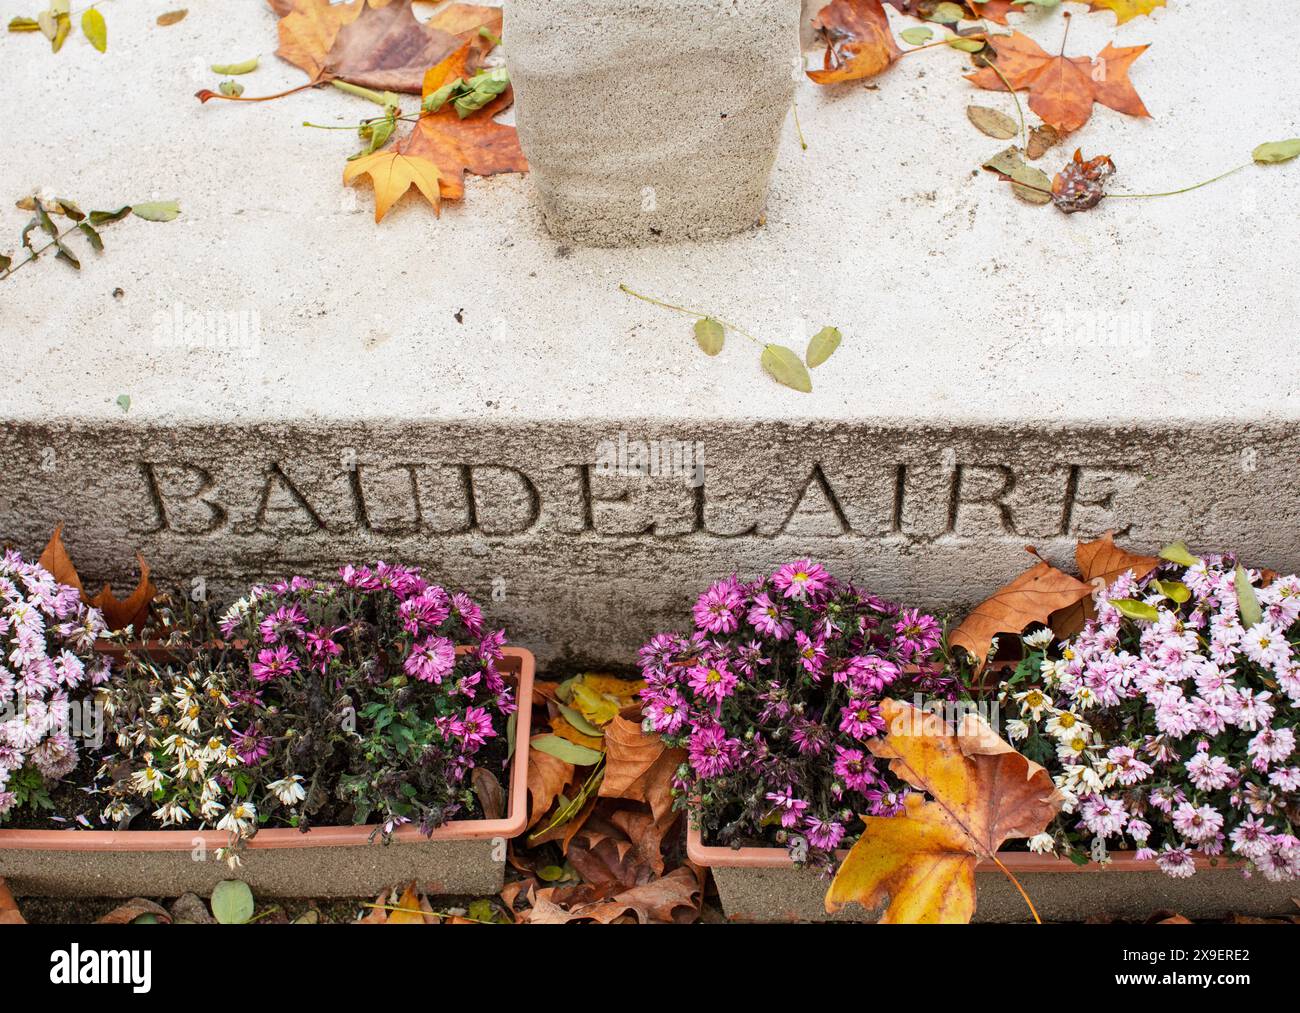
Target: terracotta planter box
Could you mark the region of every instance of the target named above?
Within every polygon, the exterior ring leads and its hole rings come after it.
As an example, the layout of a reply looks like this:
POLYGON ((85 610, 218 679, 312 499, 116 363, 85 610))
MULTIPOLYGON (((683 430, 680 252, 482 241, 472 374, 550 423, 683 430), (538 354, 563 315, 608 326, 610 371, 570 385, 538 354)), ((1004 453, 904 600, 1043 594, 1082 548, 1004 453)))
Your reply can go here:
POLYGON ((16 895, 129 897, 138 895, 173 897, 189 891, 206 896, 219 880, 241 878, 260 896, 334 897, 372 895, 399 883, 416 879, 432 894, 483 895, 498 893, 504 882, 506 841, 524 831, 527 817, 527 773, 534 657, 527 649, 506 648, 502 672, 514 675, 520 707, 508 789, 508 811, 504 819, 450 821, 427 838, 414 827, 399 828, 389 845, 369 841, 374 826, 316 827, 306 834, 292 828, 261 829, 240 854, 244 865, 234 873, 212 853, 228 841, 225 830, 112 831, 0 829, 0 874, 16 895))
MULTIPOLYGON (((1296 883, 1271 883, 1259 876, 1245 879, 1239 869, 1198 859, 1198 870, 1192 878, 1179 880, 1163 875, 1152 862, 1136 862, 1131 854, 1115 853, 1111 864, 1078 866, 1068 860, 1019 852, 1002 852, 1000 858, 1022 884, 1044 921, 1079 921, 1096 915, 1142 920, 1161 910, 1172 910, 1190 918, 1220 918, 1234 913, 1259 916, 1295 914, 1296 883)), ((693 862, 711 869, 726 916, 733 921, 875 921, 874 913, 853 904, 832 915, 825 913, 824 898, 828 882, 810 871, 795 866, 782 848, 732 848, 704 846, 697 828, 688 829, 688 854, 693 862)), ((994 863, 984 862, 977 869, 977 907, 974 922, 1019 922, 1032 920, 1023 899, 994 863)))

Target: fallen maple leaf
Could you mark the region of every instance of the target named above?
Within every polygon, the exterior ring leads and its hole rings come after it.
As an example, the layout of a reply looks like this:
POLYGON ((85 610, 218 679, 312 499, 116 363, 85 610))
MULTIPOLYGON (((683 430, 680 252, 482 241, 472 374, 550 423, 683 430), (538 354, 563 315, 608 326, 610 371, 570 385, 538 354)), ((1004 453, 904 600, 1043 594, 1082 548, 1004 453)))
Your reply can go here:
POLYGON ((550 809, 556 798, 562 794, 573 778, 575 766, 540 750, 530 749, 527 781, 531 802, 527 828, 533 828, 550 809))
POLYGON ((136 557, 140 570, 140 577, 136 588, 126 600, 118 600, 107 583, 95 597, 88 596, 61 538, 63 524, 58 524, 38 563, 52 574, 59 583, 74 587, 80 592, 83 603, 100 610, 108 630, 115 632, 131 626, 137 634, 144 628, 154 598, 159 592, 150 579, 150 567, 138 552, 136 557))
MULTIPOLYGON (((1145 578, 1162 562, 1158 557, 1137 555, 1114 545, 1113 532, 1109 531, 1092 542, 1078 542, 1076 549, 1076 560, 1081 579, 1092 585, 1094 592, 1107 586, 1131 569, 1138 580, 1145 578)), ((1050 624, 1057 639, 1066 639, 1081 631, 1086 621, 1095 615, 1093 596, 1091 595, 1052 615, 1050 624)))
POLYGON ((1044 561, 1040 561, 975 608, 950 635, 949 644, 964 648, 975 663, 977 672, 983 668, 994 636, 1004 633, 1018 634, 1033 622, 1047 623, 1051 615, 1080 601, 1093 593, 1092 585, 1078 580, 1044 561))
POLYGON ((822 70, 808 70, 808 76, 819 85, 864 79, 875 76, 890 66, 902 54, 890 30, 888 19, 880 0, 834 0, 822 8, 812 23, 820 41, 826 45, 822 70))
POLYGON ((158 923, 171 924, 173 919, 171 914, 157 903, 147 899, 137 897, 123 903, 98 919, 96 924, 114 924, 119 925, 130 924, 144 916, 155 918, 158 923))
POLYGON ((1144 15, 1150 15, 1155 9, 1166 5, 1166 0, 1089 0, 1091 11, 1112 10, 1117 16, 1117 25, 1121 25, 1136 17, 1144 15))
POLYGON ((667 819, 672 813, 672 777, 675 770, 687 758, 684 750, 667 748, 658 736, 643 734, 639 721, 619 716, 605 729, 606 759, 605 774, 599 789, 599 795, 608 798, 623 798, 648 804, 657 822, 667 819))
POLYGON ((1142 117, 1151 116, 1128 77, 1129 67, 1148 47, 1115 47, 1109 44, 1095 59, 1049 55, 1031 39, 1016 30, 1010 37, 992 36, 987 40, 997 54, 996 69, 987 65, 966 78, 984 90, 1006 91, 1008 85, 1014 91, 1029 90, 1029 107, 1058 131, 1069 133, 1082 127, 1089 119, 1095 101, 1124 114, 1142 117))
POLYGON ((493 43, 478 34, 485 29, 494 39, 502 33, 501 7, 454 3, 439 10, 428 21, 420 22, 413 14, 410 0, 352 0, 335 4, 327 0, 268 0, 269 5, 279 17, 277 55, 305 71, 314 82, 337 78, 365 87, 418 94, 426 70, 446 57, 463 42, 470 41, 489 50, 493 43))
POLYGON ((917 793, 907 796, 905 814, 893 817, 862 817, 867 828, 842 863, 826 895, 825 908, 832 913, 850 902, 874 910, 884 905, 881 923, 968 923, 976 908, 975 867, 982 858, 1000 863, 995 855, 1004 841, 1040 834, 1061 809, 1062 801, 1047 770, 1023 756, 993 732, 980 716, 967 714, 958 729, 950 729, 939 715, 887 698, 879 705, 889 733, 866 744, 874 756, 889 760, 890 771, 932 798, 930 802, 917 793))
POLYGON ((439 216, 441 211, 440 173, 437 166, 427 158, 404 154, 393 147, 357 158, 348 162, 344 169, 343 180, 345 185, 350 184, 363 175, 368 175, 372 179, 375 201, 375 222, 380 222, 391 207, 413 186, 429 201, 439 216))
POLYGON ((1116 166, 1109 156, 1103 155, 1087 160, 1083 158, 1081 149, 1076 149, 1073 159, 1062 171, 1055 176, 1051 187, 1053 202, 1057 208, 1068 214, 1086 211, 1096 207, 1106 196, 1105 184, 1116 171, 1116 166))
MULTIPOLYGON (((441 197, 457 201, 464 197, 464 176, 467 171, 479 176, 528 172, 528 165, 514 127, 495 122, 494 117, 513 104, 513 89, 508 87, 498 97, 478 111, 463 119, 449 103, 435 112, 422 114, 411 133, 392 147, 398 153, 428 160, 438 168, 441 197)), ((458 78, 469 79, 477 68, 483 49, 473 40, 465 42, 454 52, 424 75, 422 95, 426 97, 458 78)))

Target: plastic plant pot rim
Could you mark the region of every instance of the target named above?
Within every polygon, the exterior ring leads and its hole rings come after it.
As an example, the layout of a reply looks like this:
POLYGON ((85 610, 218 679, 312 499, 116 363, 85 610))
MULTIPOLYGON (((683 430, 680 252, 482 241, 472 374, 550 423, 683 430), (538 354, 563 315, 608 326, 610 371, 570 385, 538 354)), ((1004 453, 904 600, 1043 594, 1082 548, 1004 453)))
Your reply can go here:
MULTIPOLYGON (((1163 874, 1155 861, 1138 861, 1133 852, 1117 851, 1110 853, 1110 862, 1104 865, 1094 862, 1078 865, 1068 859, 1026 852, 1000 851, 997 858, 1011 873, 1082 874, 1163 874)), ((689 860, 700 866, 714 868, 743 868, 766 869, 794 868, 794 864, 786 849, 774 847, 743 847, 738 849, 704 845, 699 828, 691 824, 688 828, 687 849, 689 860)), ((1204 856, 1195 856, 1196 871, 1240 869, 1241 863, 1225 859, 1214 861, 1204 856)), ((1002 875, 1002 870, 992 861, 984 860, 977 865, 976 872, 1002 875)), ((841 851, 836 854, 841 859, 849 852, 841 851)))
MULTIPOLYGON (((391 835, 394 842, 413 844, 515 837, 524 831, 527 819, 527 784, 532 692, 536 660, 529 650, 507 646, 502 650, 510 671, 517 671, 517 712, 514 756, 510 772, 509 809, 505 818, 494 820, 452 820, 425 836, 414 826, 402 826, 391 835)), ((180 852, 194 850, 200 843, 209 850, 228 846, 229 833, 219 830, 181 830, 135 831, 0 829, 0 850, 83 852, 180 852)), ((262 829, 243 845, 251 851, 368 845, 377 825, 313 827, 307 834, 293 828, 262 829)))

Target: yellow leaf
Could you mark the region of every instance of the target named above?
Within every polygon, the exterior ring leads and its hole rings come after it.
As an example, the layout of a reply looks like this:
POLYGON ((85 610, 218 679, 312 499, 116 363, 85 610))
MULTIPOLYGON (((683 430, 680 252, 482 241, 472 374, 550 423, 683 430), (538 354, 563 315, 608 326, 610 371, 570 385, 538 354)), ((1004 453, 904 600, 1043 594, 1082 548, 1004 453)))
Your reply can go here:
POLYGON ((391 207, 414 185, 440 214, 439 171, 434 163, 421 157, 405 155, 389 150, 383 150, 362 157, 348 163, 344 171, 343 182, 349 185, 361 175, 370 175, 374 187, 375 203, 375 221, 380 222, 391 207))
POLYGON ((979 860, 993 858, 1004 840, 1032 836, 1043 831, 1060 810, 1062 800, 1046 770, 1018 753, 975 714, 967 715, 958 729, 949 728, 941 716, 887 698, 880 706, 889 734, 867 743, 872 754, 889 761, 890 771, 934 800, 909 795, 904 814, 896 817, 863 817, 866 828, 839 869, 826 896, 826 911, 833 912, 848 903, 858 903, 872 911, 884 905, 881 922, 922 922, 967 923, 976 909, 974 870, 979 860))
POLYGON ((1167 0, 1090 0, 1091 10, 1095 11, 1105 9, 1113 11, 1117 17, 1117 26, 1137 17, 1143 15, 1150 15, 1154 9, 1165 6, 1167 0))

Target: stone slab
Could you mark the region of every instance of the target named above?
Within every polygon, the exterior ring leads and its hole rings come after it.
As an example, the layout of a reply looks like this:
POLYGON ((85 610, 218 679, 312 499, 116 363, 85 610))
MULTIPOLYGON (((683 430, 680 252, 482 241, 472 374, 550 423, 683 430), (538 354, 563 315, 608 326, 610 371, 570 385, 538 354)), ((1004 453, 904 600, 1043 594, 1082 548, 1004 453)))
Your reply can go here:
MULTIPOLYGON (((199 105, 191 93, 216 82, 206 65, 263 52, 263 68, 243 80, 251 96, 301 83, 300 73, 272 57, 274 19, 261 3, 194 5, 181 24, 160 30, 143 0, 119 0, 111 13, 107 55, 74 38, 56 55, 31 36, 2 37, 7 86, 0 90, 0 198, 44 188, 94 206, 175 196, 186 213, 172 224, 123 221, 104 232, 108 250, 76 276, 62 264, 39 262, 1 284, 0 540, 37 553, 58 519, 87 581, 132 579, 136 549, 163 579, 224 597, 253 579, 373 557, 409 559, 478 594, 543 663, 628 661, 649 632, 682 624, 694 593, 721 571, 756 572, 806 553, 893 596, 960 609, 1024 568, 1026 542, 1063 562, 1077 537, 1113 528, 1142 550, 1182 536, 1200 548, 1238 547, 1249 562, 1300 570, 1295 489, 1300 470, 1300 343, 1296 342, 1299 169, 1249 169, 1216 186, 1165 201, 1110 201, 1088 216, 1023 205, 976 165, 999 148, 966 122, 971 100, 1014 111, 1007 96, 971 91, 951 51, 910 56, 869 87, 798 88, 807 153, 787 123, 764 228, 724 241, 616 251, 571 248, 548 237, 528 178, 470 179, 468 200, 437 218, 412 197, 376 227, 368 193, 340 186, 349 135, 301 128, 303 119, 342 125, 374 113, 369 103, 325 89, 262 105, 199 105), (694 348, 689 320, 624 296, 620 282, 799 347, 824 322, 840 326, 846 341, 804 396, 775 385, 760 370, 755 347, 735 337, 715 360, 694 348), (702 443, 705 481, 598 474, 597 462, 618 440, 702 443)), ((1292 102, 1300 75, 1285 35, 1259 26, 1287 23, 1288 4, 1267 0, 1238 20, 1210 0, 1188 0, 1115 29, 1110 14, 1074 18, 1069 51, 1154 42, 1131 72, 1155 119, 1138 121, 1099 107, 1077 142, 1120 163, 1119 185, 1146 192, 1191 183, 1246 159, 1257 142, 1300 134, 1292 102)), ((1017 22, 1053 50, 1059 22, 1045 15, 1017 22)), ((27 216, 0 211, 14 242, 27 216)), ((0 0, 0 19, 31 11, 0 0)))
MULTIPOLYGON (((1231 915, 1287 917, 1294 912, 1294 884, 1268 882, 1259 877, 1247 880, 1236 870, 1199 870, 1192 878, 1177 880, 1157 872, 1023 872, 1016 875, 1045 922, 1111 918, 1143 921, 1159 911, 1172 911, 1193 919, 1220 919, 1231 915)), ((716 868, 711 869, 726 916, 735 921, 871 921, 877 916, 857 905, 848 905, 829 917, 823 908, 827 882, 808 869, 716 868)), ((1030 922, 1029 912, 1015 887, 998 870, 977 873, 977 904, 973 922, 1030 922)))
MULTIPOLYGON (((417 881, 432 895, 492 895, 499 892, 504 880, 504 863, 495 857, 502 845, 491 840, 453 840, 436 842, 376 844, 353 847, 311 847, 248 851, 236 875, 260 896, 293 897, 352 897, 376 895, 396 883, 417 881)), ((19 896, 174 897, 190 891, 207 897, 218 882, 232 877, 230 868, 208 855, 197 859, 189 852, 127 851, 104 852, 64 851, 28 851, 0 849, 0 875, 19 896)))

